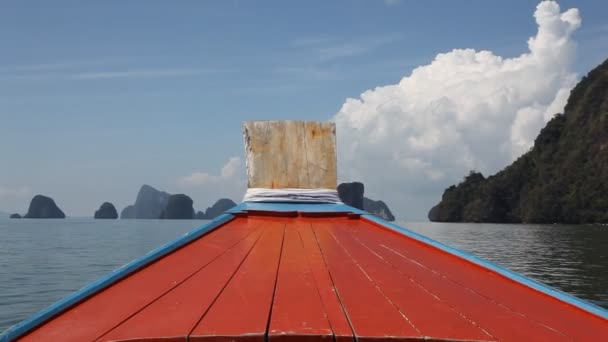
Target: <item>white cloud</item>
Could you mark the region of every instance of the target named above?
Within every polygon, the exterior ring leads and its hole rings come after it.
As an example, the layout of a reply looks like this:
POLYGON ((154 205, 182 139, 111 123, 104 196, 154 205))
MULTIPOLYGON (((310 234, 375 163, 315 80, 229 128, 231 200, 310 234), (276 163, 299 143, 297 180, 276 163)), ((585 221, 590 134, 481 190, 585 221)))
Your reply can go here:
POLYGON ((324 62, 366 54, 371 52, 396 41, 400 39, 400 36, 396 35, 384 35, 382 36, 377 36, 373 37, 361 38, 355 41, 347 41, 319 47, 317 50, 318 57, 320 61, 324 62))
POLYGON ((335 70, 333 70, 311 65, 305 66, 282 66, 276 67, 274 71, 276 75, 282 76, 286 76, 291 79, 308 80, 318 82, 326 81, 330 80, 334 80, 340 77, 335 70))
POLYGON ((234 177, 237 173, 237 172, 241 170, 242 166, 241 158, 239 157, 231 157, 226 164, 222 167, 220 176, 224 179, 229 179, 234 177))
POLYGON ((334 37, 326 36, 319 36, 315 37, 305 37, 297 38, 291 41, 290 44, 293 47, 306 47, 315 46, 332 43, 335 39, 334 37))
POLYGON ((189 175, 182 177, 177 180, 178 185, 185 188, 189 187, 198 186, 225 181, 229 181, 234 179, 242 168, 242 161, 240 157, 231 157, 223 166, 220 171, 219 175, 215 175, 205 172, 194 172, 189 175))
POLYGON ((401 39, 402 35, 392 34, 382 34, 380 35, 361 37, 355 40, 351 40, 339 39, 335 37, 319 36, 321 37, 307 37, 296 39, 290 42, 291 47, 302 49, 307 52, 312 52, 315 56, 317 63, 324 63, 340 59, 349 58, 372 53, 377 50, 385 47, 401 39))
POLYGON ((194 67, 190 68, 182 67, 156 67, 144 68, 124 67, 120 68, 116 67, 109 67, 113 64, 125 64, 128 59, 110 59, 105 60, 82 62, 69 62, 27 65, 17 65, 0 67, 0 78, 31 80, 57 79, 66 80, 77 80, 79 81, 90 80, 122 79, 127 78, 155 78, 182 77, 202 75, 207 75, 230 72, 232 70, 217 68, 212 68, 194 67), (92 68, 98 65, 97 70, 92 68), (104 66, 103 70, 99 66, 104 66))
POLYGON ((189 76, 215 73, 220 70, 209 69, 189 68, 154 68, 152 69, 137 69, 108 71, 102 71, 84 72, 72 75, 72 78, 80 80, 96 80, 105 79, 128 78, 141 78, 164 77, 170 77, 189 76))
POLYGON ((389 6, 393 6, 397 5, 402 1, 400 0, 384 0, 385 5, 389 6))
POLYGON ((174 193, 183 192, 187 193, 195 201, 195 208, 202 209, 211 205, 220 198, 229 198, 237 202, 240 200, 245 192, 246 186, 244 167, 241 157, 231 157, 226 162, 219 170, 217 174, 205 172, 194 172, 189 175, 179 178, 175 184, 177 188, 170 190, 174 193))
POLYGON ((428 209, 439 197, 444 186, 459 181, 471 168, 493 173, 530 148, 540 129, 554 114, 563 110, 567 97, 577 78, 571 67, 576 47, 570 35, 582 24, 577 8, 561 12, 558 3, 545 0, 538 5, 534 14, 538 28, 536 35, 528 40, 529 51, 515 58, 505 58, 488 51, 478 51, 471 49, 456 49, 450 52, 438 54, 431 63, 417 68, 397 84, 378 87, 364 92, 358 99, 348 98, 335 117, 340 153, 341 179, 345 181, 357 178, 367 183, 367 188, 383 193, 396 193, 403 200, 422 202, 419 206, 425 213, 416 213, 417 217, 425 216, 428 209), (421 199, 417 195, 429 193, 434 194, 421 199))
POLYGON ((0 67, 0 73, 15 73, 30 72, 47 71, 70 70, 76 68, 90 67, 97 66, 126 63, 135 60, 135 58, 107 58, 103 59, 77 60, 34 64, 18 65, 6 65, 0 67))
POLYGON ((203 172, 194 172, 187 176, 182 177, 178 180, 178 184, 185 187, 202 185, 208 183, 216 181, 219 177, 203 172))

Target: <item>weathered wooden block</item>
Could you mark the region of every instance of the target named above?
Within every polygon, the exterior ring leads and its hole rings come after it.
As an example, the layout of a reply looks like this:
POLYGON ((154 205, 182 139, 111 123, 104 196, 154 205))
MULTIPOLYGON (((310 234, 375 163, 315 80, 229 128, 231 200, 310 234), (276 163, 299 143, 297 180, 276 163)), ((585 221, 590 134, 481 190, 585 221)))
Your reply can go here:
POLYGON ((282 121, 249 121, 244 123, 244 135, 246 151, 246 159, 249 188, 268 188, 337 189, 337 168, 335 124, 328 122, 282 121))

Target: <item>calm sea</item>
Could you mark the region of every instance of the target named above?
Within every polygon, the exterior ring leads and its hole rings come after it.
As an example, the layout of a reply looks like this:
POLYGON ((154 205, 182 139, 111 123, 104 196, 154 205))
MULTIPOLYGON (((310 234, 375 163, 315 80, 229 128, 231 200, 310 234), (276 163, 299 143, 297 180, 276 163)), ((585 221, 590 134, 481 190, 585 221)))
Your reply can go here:
MULTIPOLYGON (((204 221, 121 220, 109 221, 86 219, 44 220, 12 220, 0 218, 0 332, 3 330, 114 269, 158 246, 204 223, 204 221)), ((608 308, 608 226, 527 225, 464 224, 411 223, 399 224, 437 240, 470 252, 542 282, 608 308)))

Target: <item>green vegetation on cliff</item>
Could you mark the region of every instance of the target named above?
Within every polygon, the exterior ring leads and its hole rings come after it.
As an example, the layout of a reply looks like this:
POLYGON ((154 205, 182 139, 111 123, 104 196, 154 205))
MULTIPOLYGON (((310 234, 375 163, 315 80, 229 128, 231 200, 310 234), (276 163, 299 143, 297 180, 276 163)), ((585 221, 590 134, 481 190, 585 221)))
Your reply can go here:
POLYGON ((608 223, 608 59, 581 80, 571 93, 563 114, 558 114, 546 124, 536 139, 532 149, 496 175, 486 178, 480 173, 472 171, 461 183, 445 190, 441 202, 431 209, 428 216, 431 221, 448 222, 511 222, 544 223, 608 223))

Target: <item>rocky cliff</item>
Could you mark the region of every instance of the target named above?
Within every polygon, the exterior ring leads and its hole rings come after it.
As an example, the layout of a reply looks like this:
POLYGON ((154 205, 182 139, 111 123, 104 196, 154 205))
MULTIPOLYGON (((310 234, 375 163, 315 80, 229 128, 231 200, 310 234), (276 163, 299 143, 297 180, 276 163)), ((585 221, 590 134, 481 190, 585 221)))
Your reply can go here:
POLYGON ((364 210, 363 200, 364 196, 364 187, 363 183, 357 182, 351 182, 349 183, 342 183, 338 185, 337 189, 339 197, 342 202, 358 209, 364 210))
POLYGON ((224 198, 219 200, 212 206, 206 209, 204 213, 201 211, 197 212, 196 219, 200 219, 209 220, 213 219, 221 214, 227 210, 237 205, 235 202, 230 199, 224 198))
POLYGON ((382 200, 375 201, 365 197, 363 199, 363 204, 364 208, 362 209, 373 215, 383 219, 387 221, 392 221, 396 220, 394 216, 386 204, 382 200))
POLYGON ((503 170, 487 178, 477 172, 471 172, 459 185, 453 185, 446 189, 439 204, 431 209, 428 216, 431 221, 450 222, 581 223, 608 223, 608 59, 582 79, 576 87, 572 90, 563 114, 556 114, 539 133, 532 149, 503 170))
POLYGON ((139 191, 135 203, 132 208, 126 207, 121 213, 121 218, 150 219, 158 219, 167 205, 170 194, 156 189, 151 186, 143 184, 139 191))
POLYGON ((31 201, 29 206, 28 211, 24 218, 44 219, 51 218, 59 218, 61 219, 66 218, 64 212, 58 207, 53 199, 49 197, 41 195, 35 195, 31 201))
POLYGON ((135 209, 134 205, 128 205, 121 211, 120 218, 123 219, 135 219, 135 209))
POLYGON ((118 218, 118 214, 116 209, 114 205, 113 204, 108 202, 104 202, 96 212, 95 210, 94 217, 96 219, 116 219, 118 218))
POLYGON ((184 194, 176 194, 170 196, 168 200, 167 205, 162 214, 160 218, 165 219, 193 219, 195 214, 193 207, 193 200, 188 196, 184 194))

